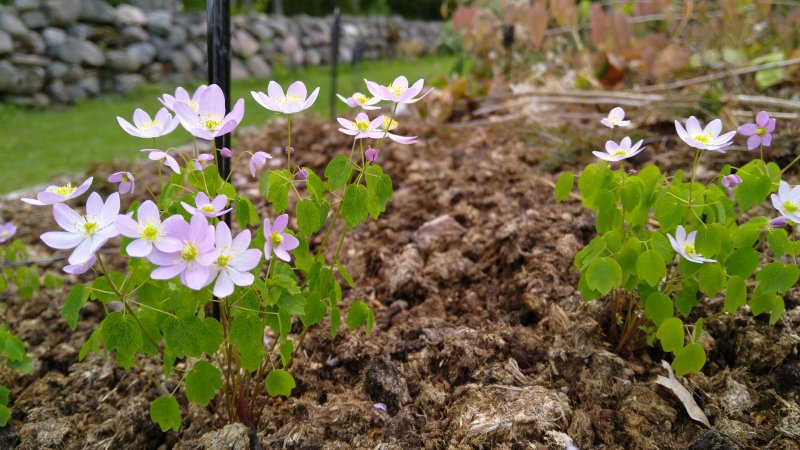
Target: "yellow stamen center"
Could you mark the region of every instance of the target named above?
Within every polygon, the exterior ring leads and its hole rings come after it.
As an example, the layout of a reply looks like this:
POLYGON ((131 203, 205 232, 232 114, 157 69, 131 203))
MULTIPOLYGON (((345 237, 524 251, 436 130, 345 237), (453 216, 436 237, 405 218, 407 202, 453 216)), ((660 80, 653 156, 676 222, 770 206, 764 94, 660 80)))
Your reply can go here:
POLYGON ((214 207, 210 204, 206 204, 200 207, 200 208, 203 212, 210 213, 215 213, 216 211, 214 207))
POLYGON ((197 111, 199 107, 199 103, 197 101, 191 100, 187 100, 186 103, 192 110, 197 111))
POLYGON ((387 87, 394 97, 398 97, 407 89, 406 87, 398 86, 394 86, 393 84, 389 84, 387 87))
POLYGON ((790 201, 786 201, 783 203, 783 207, 787 212, 792 213, 796 213, 800 208, 796 203, 790 201))
POLYGON ((619 120, 619 118, 617 115, 613 114, 608 116, 608 121, 613 124, 615 125, 618 124, 619 120))
POLYGON ((627 154, 628 153, 624 150, 620 148, 616 152, 611 155, 614 156, 626 156, 627 154))
POLYGON ((278 246, 282 243, 284 238, 283 237, 281 233, 277 232, 273 232, 270 236, 273 246, 278 246))
POLYGON ((691 255, 695 255, 696 253, 696 251, 694 245, 690 243, 685 243, 684 245, 684 249, 687 254, 691 255))
POLYGON ((232 258, 232 256, 228 255, 220 255, 217 260, 217 265, 221 268, 222 268, 226 267, 232 258))
POLYGON ((181 251, 181 258, 186 261, 191 261, 195 260, 198 255, 197 248, 191 243, 186 243, 186 245, 181 251))
POLYGON ((398 127, 400 125, 397 121, 390 118, 386 116, 383 116, 384 120, 384 130, 392 130, 398 127))
POLYGON ((368 131, 370 128, 370 122, 366 120, 356 120, 355 123, 357 130, 360 132, 368 131))
POLYGON ((159 235, 159 229, 156 225, 152 223, 148 223, 148 224, 140 228, 139 233, 141 238, 149 241, 153 241, 157 239, 159 235))
POLYGON ((82 228, 81 233, 87 236, 93 236, 98 230, 98 224, 96 220, 91 220, 88 218, 84 218, 84 223, 82 224, 82 228))
POLYGON ((278 99, 276 103, 279 105, 283 105, 283 104, 291 102, 294 103, 300 103, 300 99, 297 95, 293 94, 290 94, 278 99))
POLYGON ((121 175, 123 183, 124 182, 127 183, 131 181, 130 177, 128 176, 129 175, 124 173, 121 175))
POLYGON ((710 132, 705 134, 701 133, 697 134, 691 137, 696 141, 705 144, 710 144, 714 137, 710 132))
POLYGON ((217 131, 222 125, 223 115, 219 113, 209 113, 200 117, 199 125, 209 131, 217 131))
POLYGON ((147 131, 149 129, 153 127, 157 127, 159 128, 162 126, 162 122, 157 120, 152 120, 148 122, 143 122, 139 124, 139 129, 143 131, 147 131))
POLYGON ((757 126, 756 130, 756 134, 759 136, 764 136, 767 132, 767 131, 766 127, 761 126, 757 126))
POLYGON ((4 232, 0 232, 0 237, 6 237, 10 235, 10 232, 6 231, 2 231, 4 232))
POLYGON ((363 94, 357 93, 353 95, 353 98, 359 103, 363 105, 368 101, 368 98, 363 94))
POLYGON ((65 197, 69 195, 74 192, 78 188, 69 183, 67 185, 59 187, 52 187, 48 188, 48 191, 52 192, 60 196, 65 197))

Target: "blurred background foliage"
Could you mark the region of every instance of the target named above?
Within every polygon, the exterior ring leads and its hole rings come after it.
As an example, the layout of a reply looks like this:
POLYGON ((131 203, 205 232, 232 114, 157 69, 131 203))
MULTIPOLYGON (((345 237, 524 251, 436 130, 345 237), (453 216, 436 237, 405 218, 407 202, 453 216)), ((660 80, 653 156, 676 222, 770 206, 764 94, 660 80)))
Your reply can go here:
MULTIPOLYGON (((399 15, 410 19, 433 20, 442 20, 442 8, 453 7, 457 4, 457 0, 233 0, 233 6, 234 10, 241 13, 252 11, 257 12, 274 13, 276 8, 282 8, 282 12, 287 15, 307 14, 313 16, 326 16, 331 14, 334 7, 338 6, 343 14, 354 15, 399 15)), ((183 0, 184 10, 204 10, 206 6, 206 0, 183 0)))

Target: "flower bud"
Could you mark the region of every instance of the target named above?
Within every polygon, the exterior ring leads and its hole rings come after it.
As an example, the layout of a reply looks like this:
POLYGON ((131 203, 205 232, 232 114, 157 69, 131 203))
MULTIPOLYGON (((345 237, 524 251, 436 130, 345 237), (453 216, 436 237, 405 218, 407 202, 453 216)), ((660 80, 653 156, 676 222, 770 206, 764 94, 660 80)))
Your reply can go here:
POLYGON ((291 154, 294 153, 294 148, 290 146, 287 146, 285 149, 285 150, 287 154, 291 154))
POLYGON ((377 159, 378 155, 378 151, 376 149, 372 148, 368 148, 365 152, 365 156, 367 160, 371 163, 374 163, 377 159))
POLYGON ((220 151, 221 156, 225 158, 229 158, 232 156, 232 152, 229 148, 225 147, 224 149, 223 147, 220 151))
POLYGON ((785 217, 781 216, 777 216, 779 217, 774 218, 769 221, 769 226, 772 228, 784 228, 788 225, 788 221, 785 217))
POLYGON ((308 173, 306 169, 300 169, 296 174, 296 178, 299 180, 303 180, 303 181, 308 179, 308 173))
POLYGON ((736 188, 742 181, 741 177, 735 174, 730 174, 722 178, 722 185, 728 189, 728 190, 732 190, 736 188))

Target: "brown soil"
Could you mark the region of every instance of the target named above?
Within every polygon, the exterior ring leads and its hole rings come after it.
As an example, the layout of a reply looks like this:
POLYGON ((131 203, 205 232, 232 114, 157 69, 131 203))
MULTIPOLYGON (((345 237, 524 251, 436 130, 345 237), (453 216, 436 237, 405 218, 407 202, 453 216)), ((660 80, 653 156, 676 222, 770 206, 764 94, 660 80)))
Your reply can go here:
MULTIPOLYGON (((263 448, 314 449, 494 449, 563 448, 572 440, 580 449, 800 449, 800 368, 797 351, 800 310, 797 293, 787 296, 787 315, 774 327, 747 314, 727 315, 706 322, 708 361, 704 372, 682 379, 712 423, 713 430, 691 420, 676 396, 653 381, 666 373, 659 361, 666 357, 659 349, 642 346, 628 355, 615 355, 607 336, 610 325, 605 301, 583 302, 575 287, 579 277, 571 262, 576 252, 593 237, 593 218, 574 200, 557 206, 549 184, 556 176, 541 173, 542 161, 554 166, 550 149, 539 143, 522 123, 464 129, 420 128, 422 143, 409 147, 390 145, 379 161, 395 181, 395 195, 386 215, 348 234, 344 259, 359 288, 345 293, 346 303, 363 298, 376 310, 376 326, 371 336, 343 331, 333 340, 324 326, 307 336, 303 352, 291 370, 299 385, 290 399, 267 399, 256 434, 263 448), (385 403, 386 412, 372 404, 385 403)), ((0 447, 25 449, 256 448, 245 427, 222 424, 211 410, 193 405, 185 407, 182 431, 163 433, 149 420, 148 403, 156 394, 144 376, 124 371, 96 354, 79 363, 76 352, 103 314, 94 304, 83 309, 78 331, 70 331, 59 312, 68 288, 41 292, 28 302, 6 294, 0 310, 35 358, 35 372, 24 377, 0 370, 0 383, 12 387, 12 425, 0 430, 0 447)), ((331 155, 348 151, 348 144, 332 125, 304 119, 299 126, 319 132, 297 133, 295 148, 300 162, 320 172, 331 155)), ((7 202, 0 209, 4 216, 12 212, 38 255, 48 253, 35 241, 40 232, 53 226, 43 209, 7 202)), ((276 151, 273 146, 285 138, 282 124, 241 132, 242 149, 276 151)), ((708 310, 719 310, 721 299, 710 299, 708 310)), ((252 181, 238 175, 233 182, 239 186, 252 181)))

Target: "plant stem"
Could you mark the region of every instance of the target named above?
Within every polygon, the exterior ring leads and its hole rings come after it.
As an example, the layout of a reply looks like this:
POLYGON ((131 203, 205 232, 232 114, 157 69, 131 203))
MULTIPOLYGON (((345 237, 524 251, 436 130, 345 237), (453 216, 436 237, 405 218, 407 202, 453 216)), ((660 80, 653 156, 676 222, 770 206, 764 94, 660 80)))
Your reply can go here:
POLYGON ((699 164, 700 157, 702 153, 702 150, 697 150, 695 156, 694 161, 692 167, 691 178, 688 196, 687 204, 691 212, 692 209, 692 198, 694 182, 695 182, 696 170, 699 164))
POLYGON ((287 140, 287 163, 289 172, 291 173, 291 119, 291 115, 287 115, 287 135, 288 133, 287 140))

